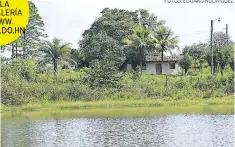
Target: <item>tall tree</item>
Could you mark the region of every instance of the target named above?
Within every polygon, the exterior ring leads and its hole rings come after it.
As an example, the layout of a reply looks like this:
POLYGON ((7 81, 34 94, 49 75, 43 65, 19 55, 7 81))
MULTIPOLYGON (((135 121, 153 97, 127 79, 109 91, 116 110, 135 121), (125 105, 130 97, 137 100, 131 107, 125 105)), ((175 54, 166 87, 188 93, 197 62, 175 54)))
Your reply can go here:
POLYGON ((233 49, 232 45, 228 45, 230 46, 227 46, 223 49, 218 51, 217 53, 219 58, 218 57, 218 62, 221 75, 223 75, 225 67, 229 64, 232 70, 234 70, 233 67, 232 65, 231 67, 231 62, 235 63, 234 62, 233 55, 234 51, 233 53, 233 49))
POLYGON ((118 41, 111 37, 107 36, 105 32, 101 32, 97 34, 92 36, 85 36, 80 42, 81 52, 82 54, 85 58, 87 63, 89 63, 89 66, 91 70, 89 71, 85 80, 90 86, 113 86, 113 85, 117 79, 115 75, 117 72, 122 63, 122 53, 120 45, 118 41))
POLYGON ((81 49, 72 49, 70 53, 70 56, 71 58, 74 62, 71 63, 73 64, 75 62, 75 68, 78 69, 82 67, 90 65, 86 62, 86 58, 85 55, 81 49))
POLYGON ((203 63, 205 62, 205 55, 206 57, 205 53, 207 52, 205 52, 207 48, 207 44, 203 43, 194 44, 196 43, 193 44, 189 46, 185 46, 183 49, 183 55, 188 55, 192 57, 194 61, 194 66, 198 67, 196 68, 200 70, 198 71, 201 72, 203 63))
POLYGON ((29 56, 35 56, 38 52, 38 50, 41 44, 41 39, 48 36, 44 33, 44 23, 41 17, 38 12, 38 10, 34 3, 31 1, 27 2, 29 3, 30 14, 28 24, 24 32, 19 39, 19 43, 18 44, 23 50, 23 58, 25 58, 29 56))
POLYGON ((86 40, 91 40, 92 36, 95 36, 101 33, 105 34, 109 37, 113 39, 118 43, 121 48, 121 52, 123 53, 122 57, 129 56, 125 58, 127 58, 134 57, 131 59, 133 63, 140 60, 139 59, 135 57, 139 54, 134 52, 129 52, 125 54, 124 53, 125 51, 123 39, 126 38, 132 34, 132 32, 136 25, 140 25, 145 28, 148 29, 152 29, 157 26, 162 25, 166 22, 164 21, 158 20, 157 16, 153 15, 155 14, 150 14, 148 10, 142 9, 137 10, 135 11, 131 11, 120 9, 113 9, 105 8, 101 13, 102 15, 94 21, 90 28, 84 31, 82 41, 79 43, 83 42, 81 46, 87 45, 85 46, 89 46, 90 42, 86 40), (138 15, 139 13, 140 11, 140 15, 138 15))
POLYGON ((89 29, 84 31, 83 36, 92 36, 97 34, 101 32, 105 32, 107 36, 111 37, 116 40, 120 43, 126 37, 131 34, 132 30, 136 23, 138 23, 137 13, 136 12, 120 9, 116 9, 118 8, 112 9, 106 8, 101 12, 102 14, 102 16, 96 19, 93 23, 89 29))
POLYGON ((92 60, 90 68, 92 69, 88 71, 87 75, 88 76, 84 78, 85 82, 89 84, 89 86, 94 87, 99 86, 106 86, 108 87, 115 86, 115 84, 118 80, 117 76, 118 70, 117 63, 114 62, 116 61, 110 61, 110 59, 106 59, 106 57, 100 60, 92 60))
POLYGON ((137 53, 137 58, 141 59, 140 60, 140 64, 139 62, 140 67, 140 71, 142 75, 142 71, 143 61, 147 52, 151 51, 151 47, 150 47, 152 42, 151 33, 152 33, 151 30, 147 29, 140 25, 139 25, 133 30, 133 34, 128 37, 124 39, 124 42, 128 45, 128 49, 135 50, 133 51, 137 53))
POLYGON ((185 71, 185 76, 187 74, 188 70, 188 68, 189 70, 193 62, 193 58, 192 57, 188 55, 184 55, 184 56, 179 62, 180 67, 182 67, 185 71))
POLYGON ((155 45, 155 49, 159 50, 161 53, 161 58, 162 66, 161 73, 162 75, 163 64, 163 60, 164 52, 168 50, 174 49, 175 48, 179 46, 177 45, 179 41, 178 36, 174 36, 174 35, 173 31, 169 28, 164 26, 159 26, 155 28, 154 31, 152 38, 153 38, 155 45))
POLYGON ((213 71, 214 74, 216 74, 220 67, 221 70, 221 67, 219 66, 226 66, 225 64, 225 60, 226 60, 229 58, 224 56, 224 60, 220 60, 222 54, 225 55, 223 50, 227 48, 227 46, 232 45, 233 43, 229 36, 227 35, 223 32, 215 32, 212 39, 213 39, 212 43, 213 49, 213 70, 212 67, 212 53, 211 48, 207 48, 207 50, 206 59, 209 65, 213 71))
POLYGON ((142 9, 141 9, 134 11, 130 11, 116 8, 114 9, 105 8, 102 12, 102 16, 96 19, 93 23, 89 29, 84 31, 83 36, 91 36, 96 34, 102 31, 106 33, 106 35, 113 38, 121 43, 123 39, 130 35, 131 35, 132 31, 137 24, 143 26, 144 28, 153 29, 157 26, 162 25, 166 22, 162 20, 158 20, 158 17, 153 14, 151 14, 148 10, 142 9), (139 13, 140 11, 140 17, 139 15, 138 17, 139 13))
POLYGON ((41 50, 43 54, 43 61, 42 59, 39 63, 40 66, 46 66, 47 63, 51 63, 53 64, 54 74, 57 75, 58 71, 58 65, 64 66, 63 65, 69 66, 70 65, 69 63, 73 61, 71 60, 73 59, 69 58, 69 54, 71 49, 70 48, 70 44, 68 43, 62 43, 62 41, 60 39, 56 38, 54 38, 52 42, 46 41, 45 40, 45 45, 40 48, 40 52, 41 50))
POLYGON ((101 32, 93 36, 85 36, 80 42, 81 51, 82 51, 85 57, 86 61, 86 62, 90 63, 93 60, 101 60, 105 58, 111 60, 109 61, 114 60, 118 62, 116 63, 122 64, 118 61, 120 61, 120 59, 122 52, 119 42, 114 39, 111 37, 107 36, 105 32, 101 32))
POLYGON ((234 73, 234 66, 235 62, 234 57, 234 51, 235 47, 234 49, 235 45, 233 42, 232 46, 231 44, 229 48, 231 49, 231 50, 229 58, 229 63, 230 67, 234 73))
POLYGON ((136 11, 136 13, 140 12, 139 20, 140 26, 141 24, 144 28, 153 30, 155 28, 158 26, 164 25, 165 24, 165 20, 159 20, 157 16, 152 13, 149 12, 149 10, 144 9, 140 9, 136 11))

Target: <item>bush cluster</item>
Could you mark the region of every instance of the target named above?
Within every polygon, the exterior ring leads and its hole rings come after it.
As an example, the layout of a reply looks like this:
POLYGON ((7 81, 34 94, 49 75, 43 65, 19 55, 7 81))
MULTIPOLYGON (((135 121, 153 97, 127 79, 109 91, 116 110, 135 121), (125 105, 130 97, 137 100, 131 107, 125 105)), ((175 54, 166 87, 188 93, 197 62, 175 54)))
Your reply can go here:
POLYGON ((118 78, 113 85, 92 86, 83 79, 87 79, 90 70, 86 68, 76 71, 65 69, 60 69, 58 76, 53 76, 53 71, 48 71, 45 73, 41 73, 36 70, 35 63, 31 61, 23 61, 8 65, 2 65, 1 82, 1 92, 2 104, 7 105, 20 105, 30 103, 44 103, 50 101, 58 101, 62 100, 73 101, 85 101, 108 100, 147 99, 158 99, 167 98, 178 99, 189 98, 187 99, 196 98, 201 98, 222 97, 226 95, 232 95, 234 91, 234 81, 233 83, 234 76, 232 72, 216 77, 207 74, 192 76, 168 76, 166 81, 166 76, 139 75, 135 72, 118 73, 118 78))

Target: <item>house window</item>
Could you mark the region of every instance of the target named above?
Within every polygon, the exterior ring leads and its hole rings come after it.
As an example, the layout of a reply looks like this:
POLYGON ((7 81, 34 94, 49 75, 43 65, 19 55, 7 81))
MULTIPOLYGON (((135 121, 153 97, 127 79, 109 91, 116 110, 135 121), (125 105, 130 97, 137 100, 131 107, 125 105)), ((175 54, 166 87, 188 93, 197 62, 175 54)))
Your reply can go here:
POLYGON ((142 66, 142 70, 146 70, 146 64, 143 64, 142 66))
POLYGON ((169 69, 175 69, 175 63, 169 63, 169 69))

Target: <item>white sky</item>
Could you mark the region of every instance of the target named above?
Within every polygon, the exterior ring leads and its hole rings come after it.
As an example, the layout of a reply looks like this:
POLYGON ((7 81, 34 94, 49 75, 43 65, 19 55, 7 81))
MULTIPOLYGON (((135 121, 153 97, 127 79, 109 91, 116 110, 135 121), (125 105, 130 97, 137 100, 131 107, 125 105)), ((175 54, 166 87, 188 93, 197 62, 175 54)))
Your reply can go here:
POLYGON ((81 35, 85 29, 88 29, 94 20, 101 15, 100 13, 105 7, 114 8, 120 8, 130 10, 135 10, 141 8, 148 9, 152 13, 153 13, 161 19, 166 20, 166 25, 170 27, 180 38, 180 48, 187 44, 190 44, 195 42, 204 41, 210 36, 210 20, 221 17, 222 22, 214 22, 214 31, 225 31, 226 22, 229 26, 229 34, 232 38, 232 40, 235 40, 235 0, 233 4, 205 4, 207 3, 199 4, 169 4, 164 2, 164 0, 33 0, 38 8, 40 14, 44 21, 46 31, 50 37, 50 38, 57 37, 65 41, 73 43, 73 45, 77 47, 77 43, 80 38, 81 40, 81 35))
POLYGON ((164 2, 164 0, 33 0, 37 7, 41 16, 44 20, 46 33, 49 35, 49 39, 56 37, 62 39, 63 41, 72 43, 74 47, 78 47, 78 40, 81 39, 81 35, 85 29, 88 29, 94 20, 101 15, 100 13, 105 7, 114 8, 118 8, 130 10, 135 10, 141 8, 150 10, 150 12, 155 14, 159 19, 166 20, 166 25, 170 27, 174 31, 176 35, 180 37, 180 42, 179 46, 182 47, 185 45, 199 42, 200 41, 205 41, 210 35, 210 20, 221 17, 222 22, 214 22, 214 31, 225 31, 226 22, 229 26, 229 34, 235 42, 235 0, 233 4, 185 4, 169 4, 164 2))

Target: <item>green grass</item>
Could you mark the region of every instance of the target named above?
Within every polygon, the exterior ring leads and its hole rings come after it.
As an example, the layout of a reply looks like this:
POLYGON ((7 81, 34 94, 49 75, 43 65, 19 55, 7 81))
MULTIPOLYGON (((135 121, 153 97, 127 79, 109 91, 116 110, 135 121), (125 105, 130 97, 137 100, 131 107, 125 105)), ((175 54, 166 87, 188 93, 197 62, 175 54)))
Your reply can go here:
POLYGON ((173 100, 168 98, 162 99, 131 100, 115 101, 102 101, 80 102, 79 101, 73 102, 64 101, 56 102, 49 102, 45 104, 30 104, 24 105, 17 107, 1 106, 1 115, 2 121, 10 121, 14 120, 20 121, 54 119, 80 118, 85 118, 118 117, 150 117, 166 115, 189 114, 234 114, 234 99, 231 95, 231 97, 216 98, 204 99, 189 99, 173 100))
POLYGON ((79 109, 69 109, 59 110, 61 109, 54 110, 50 110, 28 111, 6 112, 2 113, 2 122, 7 121, 5 122, 12 121, 23 121, 40 120, 59 119, 82 118, 109 118, 132 117, 151 117, 168 115, 191 114, 234 114, 234 109, 233 105, 211 105, 199 106, 195 105, 193 106, 177 106, 155 107, 146 107, 124 108, 101 108, 79 109))
POLYGON ((95 108, 120 108, 141 107, 153 107, 174 106, 191 106, 195 105, 199 106, 212 105, 234 105, 234 99, 231 95, 230 97, 217 98, 203 99, 199 98, 187 99, 173 100, 169 98, 159 99, 134 100, 121 100, 117 101, 117 100, 92 101, 88 102, 76 101, 67 101, 49 102, 42 104, 36 103, 38 104, 29 104, 16 107, 12 106, 6 106, 2 105, 1 108, 2 114, 3 112, 12 111, 28 111, 49 110, 53 110, 74 109, 95 108))

